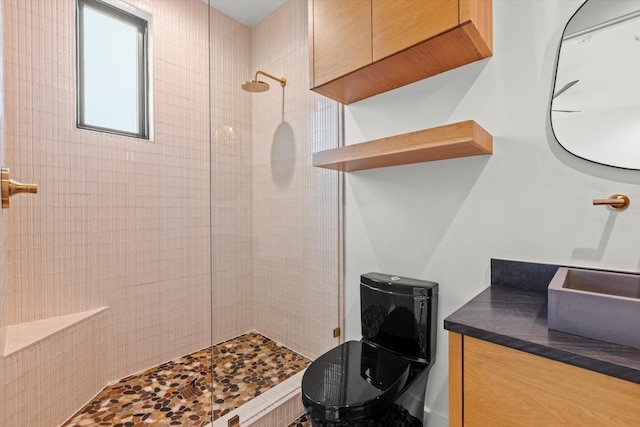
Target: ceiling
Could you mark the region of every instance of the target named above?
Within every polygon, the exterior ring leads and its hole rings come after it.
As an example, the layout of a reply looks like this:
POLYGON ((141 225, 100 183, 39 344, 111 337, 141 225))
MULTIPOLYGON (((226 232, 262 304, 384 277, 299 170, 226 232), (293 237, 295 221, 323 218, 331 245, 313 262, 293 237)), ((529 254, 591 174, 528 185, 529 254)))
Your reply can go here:
POLYGON ((249 27, 253 27, 265 18, 284 3, 285 0, 202 0, 203 2, 208 3, 214 8, 237 21, 249 27))

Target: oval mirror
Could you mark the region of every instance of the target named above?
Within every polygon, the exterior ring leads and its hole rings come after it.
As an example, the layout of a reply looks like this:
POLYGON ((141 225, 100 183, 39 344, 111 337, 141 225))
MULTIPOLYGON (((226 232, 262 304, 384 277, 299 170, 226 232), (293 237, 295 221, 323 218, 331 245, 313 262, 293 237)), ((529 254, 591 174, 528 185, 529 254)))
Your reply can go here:
POLYGON ((568 152, 590 161, 621 168, 640 169, 640 0, 586 0, 565 26, 559 51, 554 89, 551 99, 551 125, 557 140, 568 152))

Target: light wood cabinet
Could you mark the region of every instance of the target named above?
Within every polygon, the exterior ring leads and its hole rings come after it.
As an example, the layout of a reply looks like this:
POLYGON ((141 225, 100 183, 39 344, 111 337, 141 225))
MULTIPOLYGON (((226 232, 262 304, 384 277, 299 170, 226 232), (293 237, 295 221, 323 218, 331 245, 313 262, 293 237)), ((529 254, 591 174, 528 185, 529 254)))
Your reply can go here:
POLYGON ((371 38, 372 54, 372 60, 377 61, 418 44, 448 30, 457 26, 459 21, 458 14, 458 0, 419 1, 411 0, 372 0, 371 5, 371 24, 373 29, 371 38))
POLYGON ((569 426, 630 427, 639 425, 638 408, 640 404, 640 385, 510 348, 450 332, 449 337, 449 398, 451 427, 520 426, 524 427, 555 426, 569 426))
POLYGON ((448 0, 428 1, 406 0, 309 0, 310 81, 313 90, 338 101, 347 104, 393 89, 492 55, 492 0, 448 0))
POLYGON ((313 47, 314 68, 313 81, 317 85, 321 85, 330 81, 353 70, 363 67, 371 63, 371 0, 315 0, 313 14, 313 47))

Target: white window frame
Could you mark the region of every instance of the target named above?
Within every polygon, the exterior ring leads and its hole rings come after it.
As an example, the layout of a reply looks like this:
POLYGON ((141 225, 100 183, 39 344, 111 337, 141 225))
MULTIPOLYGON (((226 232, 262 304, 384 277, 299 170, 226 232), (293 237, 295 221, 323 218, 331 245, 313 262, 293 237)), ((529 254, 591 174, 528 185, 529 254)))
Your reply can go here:
POLYGON ((76 82, 76 126, 79 128, 151 140, 153 127, 152 100, 152 45, 151 41, 152 23, 151 15, 118 0, 76 0, 76 71, 77 75, 76 82), (140 100, 137 113, 139 126, 138 132, 129 132, 122 130, 97 126, 85 123, 84 113, 84 88, 83 31, 82 8, 86 5, 104 14, 127 23, 132 24, 138 28, 138 99, 140 100))

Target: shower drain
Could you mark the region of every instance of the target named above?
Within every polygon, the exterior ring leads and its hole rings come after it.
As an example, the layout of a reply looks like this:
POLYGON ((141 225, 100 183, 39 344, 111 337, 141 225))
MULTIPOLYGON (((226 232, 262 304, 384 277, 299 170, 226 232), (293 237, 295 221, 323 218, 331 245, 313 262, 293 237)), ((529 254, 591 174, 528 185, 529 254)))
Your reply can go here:
POLYGON ((197 379, 196 381, 195 379, 189 383, 190 384, 178 390, 179 394, 185 399, 189 399, 198 396, 202 395, 202 392, 200 388, 197 383, 197 379))

